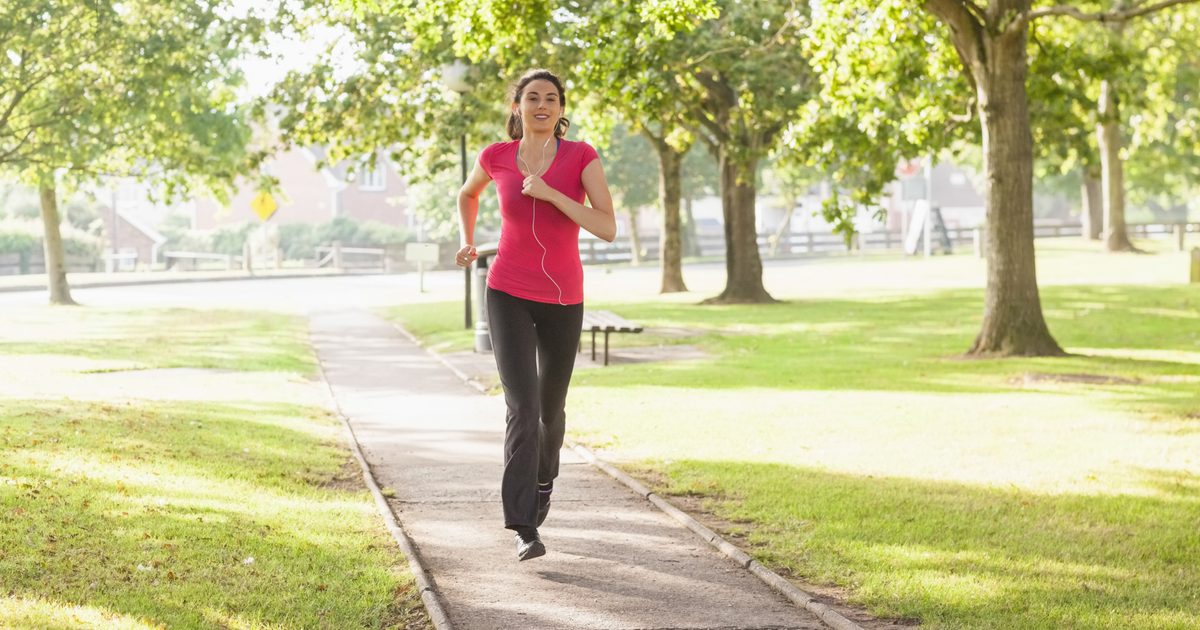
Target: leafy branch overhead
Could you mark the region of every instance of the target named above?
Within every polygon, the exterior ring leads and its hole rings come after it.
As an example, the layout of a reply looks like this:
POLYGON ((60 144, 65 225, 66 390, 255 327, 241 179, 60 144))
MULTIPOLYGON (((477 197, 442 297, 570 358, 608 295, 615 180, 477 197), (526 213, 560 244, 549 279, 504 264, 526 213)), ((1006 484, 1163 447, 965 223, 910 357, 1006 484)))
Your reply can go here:
POLYGON ((7 4, 0 21, 0 40, 5 42, 5 54, 0 60, 0 168, 36 185, 58 170, 77 182, 107 175, 122 175, 154 180, 164 184, 168 194, 181 194, 194 188, 228 191, 235 176, 250 171, 263 154, 253 151, 250 108, 239 100, 236 90, 242 78, 234 61, 261 43, 271 24, 268 20, 224 2, 74 2, 67 0, 34 0, 7 4))

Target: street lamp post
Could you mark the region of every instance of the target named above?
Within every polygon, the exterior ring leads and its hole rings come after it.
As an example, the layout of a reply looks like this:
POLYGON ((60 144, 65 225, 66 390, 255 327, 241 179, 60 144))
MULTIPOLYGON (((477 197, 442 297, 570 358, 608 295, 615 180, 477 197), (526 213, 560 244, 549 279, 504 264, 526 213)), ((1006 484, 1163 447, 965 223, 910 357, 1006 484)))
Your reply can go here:
MULTIPOLYGON (((465 120, 465 94, 472 90, 472 85, 465 79, 471 67, 461 60, 457 60, 442 67, 442 81, 450 89, 459 94, 461 120, 465 120)), ((471 282, 472 269, 469 264, 464 270, 465 291, 464 296, 464 314, 465 328, 469 329, 473 327, 472 315, 471 282)), ((467 177, 466 138, 465 128, 460 137, 461 182, 465 184, 467 177)))

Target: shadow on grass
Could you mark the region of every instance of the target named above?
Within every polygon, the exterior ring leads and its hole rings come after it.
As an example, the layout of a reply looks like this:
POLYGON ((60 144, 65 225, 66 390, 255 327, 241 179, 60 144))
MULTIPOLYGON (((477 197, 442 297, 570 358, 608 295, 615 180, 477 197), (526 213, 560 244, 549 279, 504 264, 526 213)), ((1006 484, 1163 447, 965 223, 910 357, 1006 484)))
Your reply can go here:
POLYGON ((1200 537, 1197 526, 1197 480, 1172 471, 1144 470, 1149 485, 1162 490, 1158 496, 1049 495, 952 483, 834 474, 817 469, 783 465, 691 460, 649 466, 643 470, 663 493, 701 497, 704 506, 723 521, 748 524, 747 540, 759 561, 808 581, 849 587, 856 603, 865 604, 880 616, 919 619, 932 628, 1192 628, 1200 626, 1200 537))
MULTIPOLYGON (((300 317, 271 313, 232 311, 204 311, 185 309, 160 309, 134 312, 102 310, 81 310, 76 320, 62 314, 51 315, 38 311, 36 315, 62 319, 56 322, 39 322, 33 325, 45 327, 45 340, 0 340, 0 354, 51 354, 136 362, 152 368, 190 367, 252 371, 279 371, 310 375, 316 373, 316 364, 309 347, 305 322, 300 317)), ((0 320, 8 325, 23 326, 30 322, 0 320)))
POLYGON ((613 387, 646 384, 670 387, 713 389, 762 388, 829 390, 917 391, 954 393, 1062 390, 1062 383, 1040 383, 1026 375, 1065 374, 1097 376, 1130 384, 1116 386, 1103 382, 1073 384, 1078 390, 1116 392, 1120 397, 1176 415, 1199 409, 1200 383, 1185 380, 1200 373, 1200 292, 1188 287, 1052 287, 1041 291, 1050 328, 1063 347, 1105 350, 1116 356, 1082 353, 1063 358, 1026 358, 971 360, 963 356, 981 325, 982 292, 972 289, 884 299, 803 301, 759 306, 703 306, 659 303, 621 304, 620 314, 648 326, 682 326, 709 332, 695 341, 718 358, 675 364, 629 365, 578 374, 577 381, 588 386, 613 387))
POLYGON ((0 438, 0 514, 0 580, 11 597, 94 607, 172 627, 219 627, 270 625, 293 627, 379 627, 383 620, 403 615, 397 608, 419 606, 419 600, 397 601, 411 581, 396 568, 391 541, 377 524, 372 502, 361 492, 345 492, 319 487, 335 478, 346 454, 333 441, 338 434, 330 421, 304 416, 304 409, 279 405, 154 404, 140 407, 34 402, 5 402, 0 438))

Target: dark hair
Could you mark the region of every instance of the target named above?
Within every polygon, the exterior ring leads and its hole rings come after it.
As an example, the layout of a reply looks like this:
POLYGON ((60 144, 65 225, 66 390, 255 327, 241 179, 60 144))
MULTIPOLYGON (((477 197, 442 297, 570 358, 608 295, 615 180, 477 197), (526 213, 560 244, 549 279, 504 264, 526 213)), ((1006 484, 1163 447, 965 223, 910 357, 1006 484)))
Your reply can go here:
MULTIPOLYGON (((566 102, 565 91, 561 82, 558 77, 548 70, 542 69, 534 69, 525 74, 513 84, 510 90, 512 103, 519 104, 524 91, 528 84, 535 80, 544 80, 550 82, 557 88, 561 106, 565 108, 566 102)), ((521 119, 515 112, 511 112, 507 124, 507 132, 511 139, 518 140, 523 137, 523 129, 521 119)), ((559 138, 564 137, 570 125, 570 121, 564 117, 560 117, 554 128, 554 137, 559 138)))

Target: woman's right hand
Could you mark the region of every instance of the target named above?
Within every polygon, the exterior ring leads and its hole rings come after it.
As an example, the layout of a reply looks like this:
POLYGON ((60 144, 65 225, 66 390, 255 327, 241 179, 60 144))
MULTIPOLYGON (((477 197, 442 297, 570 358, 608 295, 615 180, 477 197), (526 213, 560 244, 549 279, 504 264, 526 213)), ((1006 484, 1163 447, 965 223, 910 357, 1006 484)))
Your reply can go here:
POLYGON ((461 248, 456 255, 455 260, 456 264, 460 267, 467 267, 478 258, 478 255, 475 246, 467 244, 461 248))

